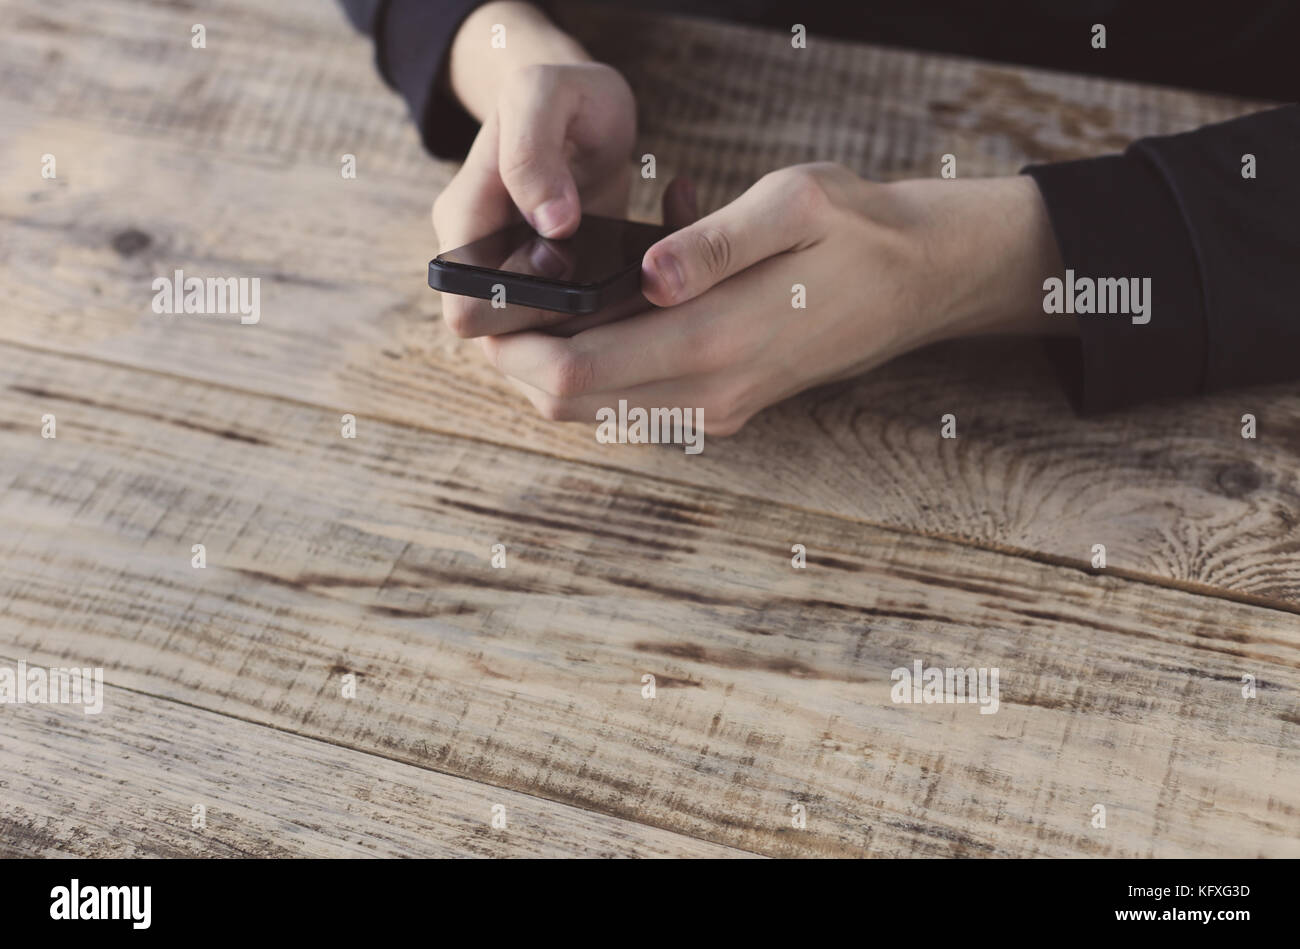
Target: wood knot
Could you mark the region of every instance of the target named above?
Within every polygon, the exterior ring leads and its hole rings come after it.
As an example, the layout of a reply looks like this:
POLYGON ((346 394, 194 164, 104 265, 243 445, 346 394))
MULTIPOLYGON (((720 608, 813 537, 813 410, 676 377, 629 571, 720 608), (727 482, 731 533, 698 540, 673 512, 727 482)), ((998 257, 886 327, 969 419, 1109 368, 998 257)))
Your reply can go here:
POLYGON ((1215 477, 1215 483, 1219 492, 1231 498, 1241 498, 1257 490, 1264 480, 1260 471, 1254 464, 1247 462, 1239 462, 1225 465, 1219 469, 1215 477))
POLYGON ((121 257, 130 257, 140 252, 151 244, 151 236, 137 229, 129 228, 115 235, 111 241, 111 246, 121 257))

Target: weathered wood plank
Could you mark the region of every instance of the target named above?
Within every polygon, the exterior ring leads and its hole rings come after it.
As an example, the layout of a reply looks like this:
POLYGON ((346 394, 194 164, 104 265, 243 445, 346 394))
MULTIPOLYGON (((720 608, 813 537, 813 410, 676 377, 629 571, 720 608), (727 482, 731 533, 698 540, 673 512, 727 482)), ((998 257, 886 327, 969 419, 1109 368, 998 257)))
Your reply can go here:
MULTIPOLYGON (((97 0, 89 3, 11 4, 0 9, 0 262, 0 338, 157 369, 712 488, 722 488, 990 548, 1086 564, 1093 544, 1106 543, 1111 567, 1156 581, 1225 590, 1246 599, 1300 607, 1300 396, 1289 386, 1140 409, 1098 421, 1075 419, 1037 347, 972 343, 911 356, 849 385, 804 395, 762 414, 738 438, 713 442, 701 457, 595 444, 590 426, 546 423, 465 344, 445 332, 423 274, 434 247, 427 206, 454 168, 425 159, 395 97, 375 78, 366 41, 353 35, 330 5, 301 0, 269 7, 230 1, 205 10, 210 48, 187 46, 193 9, 97 0), (177 268, 192 274, 262 276, 264 313, 257 327, 152 314, 150 281, 177 268), (961 437, 954 443, 938 439, 939 417, 956 412, 961 437), (338 172, 341 152, 358 155, 359 179, 345 182, 338 172), (1257 442, 1238 437, 1245 411, 1261 420, 1257 442), (40 179, 38 157, 58 155, 58 181, 40 179)), ((1073 157, 1108 150, 1137 135, 1174 131, 1253 109, 1255 103, 841 43, 817 36, 816 57, 798 58, 783 35, 667 17, 615 28, 619 13, 590 11, 570 20, 589 43, 628 70, 642 95, 645 148, 658 154, 661 180, 683 169, 700 179, 705 203, 717 204, 769 167, 816 157, 835 158, 875 177, 930 174, 944 151, 959 155, 963 174, 1008 173, 1030 159, 1073 157)), ((657 182, 638 182, 637 211, 650 214, 657 182)))
MULTIPOLYGON (((642 825, 462 779, 106 685, 102 712, 91 715, 72 705, 4 706, 0 745, 0 856, 153 857, 466 857, 743 857, 752 855, 642 825), (202 805, 202 827, 195 827, 196 805, 202 805), (497 805, 505 825, 492 826, 497 805)), ((0 659, 0 667, 16 668, 16 659, 0 659)))
POLYGON ((862 855, 1300 855, 1300 622, 1294 614, 1174 591, 882 529, 726 492, 681 485, 360 418, 357 439, 341 439, 337 414, 201 383, 1 346, 0 653, 48 665, 103 665, 111 683, 418 765, 760 853, 862 855), (984 716, 972 705, 902 705, 891 702, 891 670, 924 664, 1000 669, 1000 711, 984 716), (340 675, 359 675, 356 699, 339 698, 340 675), (791 569, 791 544, 807 545, 809 568, 791 569), (40 417, 56 414, 58 439, 40 438, 40 417), (506 544, 507 567, 489 566, 492 544, 506 544), (1108 807, 1106 830, 1089 826, 1096 803, 1108 807), (190 567, 194 543, 206 544, 207 568, 190 567), (792 827, 792 804, 807 806, 807 828, 792 827), (1257 678, 1257 698, 1242 697, 1242 675, 1257 678), (644 674, 657 676, 657 697, 642 697, 644 674))

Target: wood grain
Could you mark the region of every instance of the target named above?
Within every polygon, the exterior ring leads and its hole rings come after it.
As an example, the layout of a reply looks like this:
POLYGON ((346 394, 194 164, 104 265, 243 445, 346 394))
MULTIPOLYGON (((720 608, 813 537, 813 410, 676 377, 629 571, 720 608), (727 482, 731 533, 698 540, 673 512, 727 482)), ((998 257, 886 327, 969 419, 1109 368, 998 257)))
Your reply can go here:
POLYGON ((4 764, 0 802, 0 856, 85 857, 616 857, 745 857, 750 855, 642 825, 442 774, 108 685, 101 714, 89 714, 68 705, 5 706, 0 755, 4 764), (194 828, 195 805, 203 805, 203 827, 194 828), (500 806, 505 827, 493 827, 494 807, 500 806))
POLYGON ((1 346, 0 654, 47 665, 102 665, 113 685, 503 788, 765 855, 1300 856, 1300 620, 1293 614, 1025 560, 753 499, 400 426, 361 415, 356 439, 341 438, 337 413, 205 383, 1 346), (1001 669, 1001 709, 989 716, 968 705, 897 705, 890 700, 891 670, 914 663, 1001 669), (340 675, 360 676, 356 699, 339 698, 340 675), (40 417, 57 414, 58 439, 40 438, 40 417), (807 545, 808 569, 791 568, 792 544, 807 545), (191 568, 192 544, 206 544, 207 568, 191 568), (489 566, 494 543, 506 544, 507 567, 489 566), (1107 828, 1089 826, 1094 804, 1107 806, 1107 828), (1242 675, 1256 677, 1258 697, 1242 697, 1242 675), (644 674, 657 677, 656 698, 641 696, 644 674), (795 803, 807 807, 807 827, 791 825, 795 803))
MULTIPOLYGON (((1101 419, 1075 419, 1050 366, 1035 345, 961 344, 912 355, 850 384, 805 394, 764 412, 737 438, 714 441, 701 457, 596 444, 588 427, 546 423, 482 361, 476 349, 445 332, 423 270, 435 247, 427 217, 431 200, 455 168, 424 157, 399 102, 374 74, 369 49, 328 6, 299 0, 266 8, 231 0, 205 8, 209 49, 187 46, 193 11, 180 7, 97 0, 88 3, 10 4, 0 9, 0 181, 1 339, 191 377, 535 451, 1032 557, 1084 567, 1094 543, 1105 543, 1112 569, 1147 581, 1300 610, 1300 398, 1292 385, 1146 407, 1101 419), (257 327, 160 317, 150 312, 150 280, 180 267, 190 273, 261 276, 265 316, 257 327), (960 419, 956 443, 939 439, 939 417, 951 411, 960 419), (60 179, 42 182, 37 157, 58 154, 60 179), (1245 411, 1259 417, 1259 440, 1239 438, 1245 411), (358 180, 340 178, 339 156, 358 155, 358 180)), ((661 181, 682 170, 698 178, 706 205, 725 202, 763 171, 796 161, 831 157, 873 177, 934 174, 943 152, 958 154, 961 175, 1012 173, 1022 162, 1105 153, 1140 135, 1172 132, 1257 109, 1258 103, 877 48, 818 37, 803 57, 779 33, 687 20, 583 9, 565 18, 590 46, 628 72, 642 101, 643 148, 657 154, 661 181)), ((651 215, 660 182, 645 182, 633 201, 637 214, 651 215)))

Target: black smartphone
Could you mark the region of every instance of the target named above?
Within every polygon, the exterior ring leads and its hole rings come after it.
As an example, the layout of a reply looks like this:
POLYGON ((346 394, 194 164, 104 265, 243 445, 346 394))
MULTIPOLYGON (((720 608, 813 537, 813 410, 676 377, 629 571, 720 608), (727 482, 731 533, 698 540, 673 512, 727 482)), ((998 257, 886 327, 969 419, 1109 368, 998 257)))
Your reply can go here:
POLYGON ((573 236, 563 239, 546 239, 537 234, 528 223, 523 221, 463 246, 438 255, 429 263, 429 287, 440 291, 490 300, 500 299, 503 287, 505 303, 574 315, 592 314, 640 296, 640 265, 645 251, 671 231, 661 226, 585 214, 573 236))

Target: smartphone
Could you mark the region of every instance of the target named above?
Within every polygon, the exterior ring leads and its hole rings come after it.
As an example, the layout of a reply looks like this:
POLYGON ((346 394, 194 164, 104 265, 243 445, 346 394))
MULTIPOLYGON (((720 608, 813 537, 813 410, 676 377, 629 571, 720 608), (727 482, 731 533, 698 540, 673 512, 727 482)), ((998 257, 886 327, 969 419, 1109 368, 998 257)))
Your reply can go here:
POLYGON ((640 266, 645 251, 671 231, 661 226, 585 214, 573 236, 563 239, 546 239, 537 234, 527 222, 520 222, 464 246, 440 254, 429 263, 429 286, 439 291, 490 300, 499 299, 503 287, 505 303, 579 316, 622 305, 640 296, 640 266))

